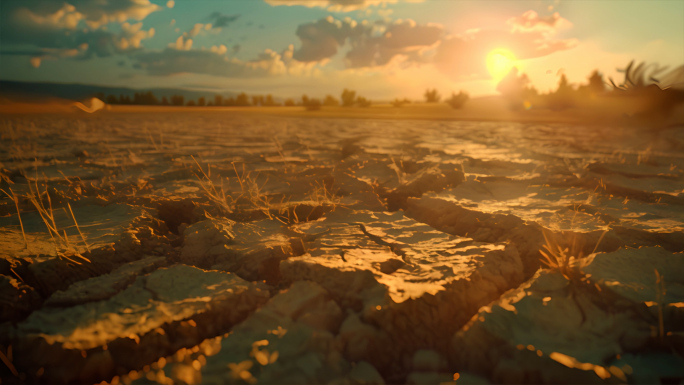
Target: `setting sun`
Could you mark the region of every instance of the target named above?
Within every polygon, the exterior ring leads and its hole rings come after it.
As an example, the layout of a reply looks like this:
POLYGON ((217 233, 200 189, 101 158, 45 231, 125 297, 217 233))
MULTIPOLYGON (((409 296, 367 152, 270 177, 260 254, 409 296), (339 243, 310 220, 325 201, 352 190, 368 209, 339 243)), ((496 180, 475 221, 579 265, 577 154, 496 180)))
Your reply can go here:
POLYGON ((488 71, 496 82, 499 82, 512 68, 516 60, 515 55, 510 51, 503 49, 497 49, 490 52, 487 56, 486 63, 488 71))

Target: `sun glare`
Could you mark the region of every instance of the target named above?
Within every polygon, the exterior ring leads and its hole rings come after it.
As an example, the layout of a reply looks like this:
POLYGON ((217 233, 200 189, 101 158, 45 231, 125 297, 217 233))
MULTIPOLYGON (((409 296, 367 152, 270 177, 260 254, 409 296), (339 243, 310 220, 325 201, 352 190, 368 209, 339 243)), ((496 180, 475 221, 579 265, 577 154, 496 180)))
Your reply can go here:
POLYGON ((516 59, 513 53, 504 49, 497 49, 490 52, 487 56, 486 61, 487 69, 495 81, 498 82, 509 73, 515 63, 516 59))

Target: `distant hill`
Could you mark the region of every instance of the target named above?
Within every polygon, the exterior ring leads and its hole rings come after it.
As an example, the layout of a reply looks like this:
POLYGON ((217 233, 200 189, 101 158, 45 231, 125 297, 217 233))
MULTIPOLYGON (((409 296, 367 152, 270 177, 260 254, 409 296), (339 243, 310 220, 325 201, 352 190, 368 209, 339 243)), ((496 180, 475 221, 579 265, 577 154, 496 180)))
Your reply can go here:
POLYGON ((136 89, 120 87, 112 87, 93 85, 38 82, 24 82, 0 80, 0 97, 18 101, 27 101, 44 99, 49 98, 60 98, 74 100, 80 100, 96 96, 100 93, 106 95, 114 95, 118 97, 122 95, 132 98, 135 93, 152 91, 161 101, 162 96, 169 98, 173 95, 182 95, 186 101, 191 100, 196 100, 200 97, 204 97, 207 101, 213 101, 214 95, 221 95, 225 98, 234 97, 238 94, 233 92, 216 93, 208 91, 197 91, 178 88, 164 88, 136 89))

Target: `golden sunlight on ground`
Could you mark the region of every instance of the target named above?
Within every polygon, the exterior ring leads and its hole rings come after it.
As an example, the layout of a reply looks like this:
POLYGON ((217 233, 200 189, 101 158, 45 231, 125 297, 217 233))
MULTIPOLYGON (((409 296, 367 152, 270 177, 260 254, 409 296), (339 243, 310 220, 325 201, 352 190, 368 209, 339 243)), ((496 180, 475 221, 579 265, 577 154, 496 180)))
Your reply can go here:
POLYGON ((516 61, 515 55, 511 51, 504 49, 495 49, 488 54, 486 60, 487 69, 496 83, 497 83, 510 72, 516 61))

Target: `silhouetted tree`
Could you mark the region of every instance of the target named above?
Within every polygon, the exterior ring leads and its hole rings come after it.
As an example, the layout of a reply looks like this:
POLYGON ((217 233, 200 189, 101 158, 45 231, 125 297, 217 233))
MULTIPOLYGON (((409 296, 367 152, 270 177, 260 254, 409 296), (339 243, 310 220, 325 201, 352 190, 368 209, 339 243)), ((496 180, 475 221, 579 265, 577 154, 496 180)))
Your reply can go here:
POLYGON ((458 95, 452 92, 452 94, 450 98, 446 100, 446 103, 455 109, 460 109, 469 99, 469 95, 463 91, 460 91, 458 95))
POLYGON ((133 104, 140 105, 155 105, 159 104, 159 102, 157 98, 152 92, 153 91, 148 91, 146 92, 135 92, 133 100, 133 104))
POLYGON ((301 105, 306 106, 307 106, 309 102, 309 98, 308 96, 304 94, 301 98, 301 105))
POLYGON ((118 101, 115 95, 111 95, 111 94, 107 96, 106 101, 107 104, 118 104, 118 101))
POLYGON ((285 100, 284 105, 289 107, 297 105, 296 104, 294 100, 295 99, 289 98, 285 100))
POLYGON ((572 107, 575 105, 575 91, 569 84, 566 76, 563 73, 560 78, 558 87, 556 91, 552 94, 548 95, 547 100, 548 107, 555 110, 560 110, 572 107))
POLYGON ((425 92, 424 96, 426 100, 427 103, 438 103, 441 98, 441 96, 436 89, 431 90, 427 89, 425 92))
POLYGON ((215 95, 214 98, 214 105, 217 106, 221 106, 224 104, 223 97, 222 95, 215 95))
POLYGON ((407 98, 402 99, 396 98, 391 102, 392 106, 398 108, 402 107, 406 104, 410 104, 412 102, 407 98))
POLYGON ((231 97, 230 97, 226 99, 224 103, 225 106, 236 106, 237 103, 235 98, 231 97))
POLYGON ((235 104, 237 106, 249 106, 249 99, 247 94, 243 92, 236 97, 235 104))
POLYGON ((594 70, 588 79, 589 82, 585 89, 591 94, 594 95, 600 95, 606 91, 606 84, 598 70, 594 70))
POLYGON ((364 97, 358 96, 356 102, 357 103, 359 107, 370 107, 371 103, 372 102, 364 97))
POLYGON ((263 105, 264 100, 263 96, 259 95, 253 95, 252 98, 252 105, 255 106, 263 105))
POLYGON ((195 106, 196 104, 194 100, 190 100, 187 102, 187 106, 195 106))
POLYGON ((522 74, 518 76, 519 71, 515 66, 509 72, 498 84, 496 89, 501 93, 503 97, 507 99, 510 108, 516 110, 524 108, 526 99, 529 104, 529 100, 534 95, 536 95, 536 90, 529 86, 530 81, 526 74, 522 74))
POLYGON ((340 104, 339 100, 338 100, 331 95, 327 95, 324 100, 323 103, 323 105, 328 106, 337 106, 340 104))
POLYGON ((356 92, 345 88, 342 93, 341 97, 342 103, 343 106, 348 107, 352 106, 355 104, 356 100, 356 92))
POLYGON ((119 104, 129 105, 133 103, 132 102, 130 96, 126 95, 120 95, 119 100, 119 104))
POLYGON ((181 106, 185 104, 184 101, 184 97, 181 95, 172 95, 171 98, 171 104, 175 106, 181 106))
POLYGON ((266 106, 277 106, 280 104, 276 102, 271 94, 267 94, 263 102, 263 105, 266 106))
POLYGON ((310 98, 312 99, 307 98, 305 102, 303 96, 303 102, 306 109, 307 110, 311 111, 316 110, 320 110, 321 106, 321 102, 319 99, 315 98, 310 98))
POLYGON ((169 102, 166 96, 163 96, 162 99, 161 104, 164 105, 169 105, 169 102))
POLYGON ((200 106, 205 106, 206 104, 205 98, 203 97, 199 97, 198 100, 197 105, 200 106))

